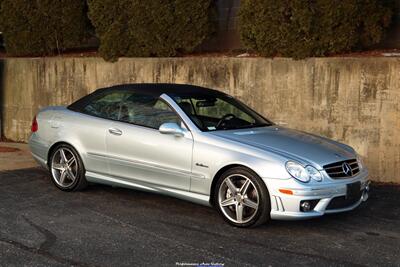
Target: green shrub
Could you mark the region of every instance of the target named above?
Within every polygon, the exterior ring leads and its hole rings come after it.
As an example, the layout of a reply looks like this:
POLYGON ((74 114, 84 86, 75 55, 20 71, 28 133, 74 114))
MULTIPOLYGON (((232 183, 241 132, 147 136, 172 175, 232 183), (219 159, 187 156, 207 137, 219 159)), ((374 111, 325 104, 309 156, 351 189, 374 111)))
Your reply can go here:
POLYGON ((243 0, 239 12, 239 25, 241 38, 245 46, 256 51, 265 56, 274 56, 278 55, 299 58, 311 56, 321 56, 329 54, 349 51, 377 43, 381 40, 385 29, 390 24, 391 10, 383 5, 379 0, 274 0, 243 0))
POLYGON ((89 16, 96 30, 96 34, 100 40, 100 54, 107 60, 115 60, 121 56, 137 56, 141 57, 152 56, 173 56, 180 52, 189 52, 208 38, 213 31, 213 23, 211 23, 214 12, 213 0, 198 0, 194 1, 182 0, 121 0, 117 1, 113 0, 88 0, 89 10, 89 16))
POLYGON ((30 55, 45 55, 63 51, 68 48, 79 47, 86 36, 86 30, 89 22, 86 16, 86 5, 85 0, 37 0, 33 1, 21 0, 2 0, 1 6, 0 23, 1 30, 3 30, 7 53, 11 55, 21 56, 30 55))

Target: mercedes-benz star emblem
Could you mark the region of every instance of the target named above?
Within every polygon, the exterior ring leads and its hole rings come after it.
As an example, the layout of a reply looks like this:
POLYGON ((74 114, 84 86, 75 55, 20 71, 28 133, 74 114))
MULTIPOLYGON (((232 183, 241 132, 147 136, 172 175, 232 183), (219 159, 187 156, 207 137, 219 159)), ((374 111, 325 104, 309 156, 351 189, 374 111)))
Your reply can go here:
POLYGON ((345 163, 342 164, 342 167, 343 173, 349 176, 352 176, 353 174, 352 170, 349 164, 345 162, 345 163))

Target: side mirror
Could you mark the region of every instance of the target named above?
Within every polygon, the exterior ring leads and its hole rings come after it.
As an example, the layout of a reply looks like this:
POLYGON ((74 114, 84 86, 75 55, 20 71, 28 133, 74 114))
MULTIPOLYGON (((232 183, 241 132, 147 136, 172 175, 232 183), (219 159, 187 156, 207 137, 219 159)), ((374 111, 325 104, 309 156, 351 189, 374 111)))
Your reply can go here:
POLYGON ((181 128, 178 124, 174 123, 163 123, 159 128, 159 132, 163 134, 169 134, 174 135, 179 137, 183 137, 185 134, 185 130, 181 128))

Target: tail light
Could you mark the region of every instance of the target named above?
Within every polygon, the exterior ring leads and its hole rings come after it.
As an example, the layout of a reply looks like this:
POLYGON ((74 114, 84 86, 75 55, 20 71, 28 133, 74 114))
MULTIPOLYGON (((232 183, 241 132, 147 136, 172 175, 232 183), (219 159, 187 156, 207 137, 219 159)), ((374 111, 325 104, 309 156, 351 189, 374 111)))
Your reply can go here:
POLYGON ((31 132, 33 133, 38 131, 38 125, 36 117, 36 115, 33 119, 31 127, 31 132))

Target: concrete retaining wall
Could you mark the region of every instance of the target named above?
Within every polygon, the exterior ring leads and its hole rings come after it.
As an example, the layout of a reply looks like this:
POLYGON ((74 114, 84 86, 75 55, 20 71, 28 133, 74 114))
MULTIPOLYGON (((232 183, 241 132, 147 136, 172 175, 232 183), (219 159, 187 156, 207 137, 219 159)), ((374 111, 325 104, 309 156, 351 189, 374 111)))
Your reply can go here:
POLYGON ((39 108, 51 105, 65 105, 100 87, 124 83, 157 82, 187 83, 205 86, 222 90, 236 96, 275 122, 284 123, 288 126, 326 136, 352 145, 364 156, 375 181, 390 182, 400 182, 400 60, 393 58, 326 58, 295 61, 289 59, 239 58, 220 58, 128 59, 122 59, 117 63, 108 63, 99 58, 55 58, 9 59, 1 60, 3 72, 3 131, 6 138, 17 141, 26 141, 29 135, 31 120, 39 108))

